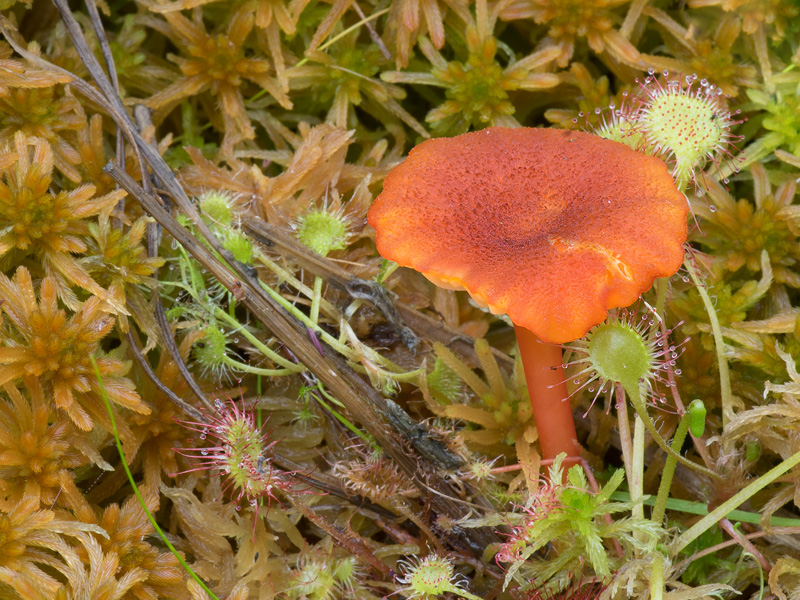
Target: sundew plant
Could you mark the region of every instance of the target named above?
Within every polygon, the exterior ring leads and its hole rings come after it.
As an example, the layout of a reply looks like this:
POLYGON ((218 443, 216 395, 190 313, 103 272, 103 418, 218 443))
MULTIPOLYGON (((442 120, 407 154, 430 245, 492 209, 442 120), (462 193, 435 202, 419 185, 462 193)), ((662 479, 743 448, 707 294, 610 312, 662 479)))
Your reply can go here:
POLYGON ((397 599, 578 600, 800 599, 800 211, 800 5, 792 0, 78 0, 0 0, 0 600, 364 600, 397 599))

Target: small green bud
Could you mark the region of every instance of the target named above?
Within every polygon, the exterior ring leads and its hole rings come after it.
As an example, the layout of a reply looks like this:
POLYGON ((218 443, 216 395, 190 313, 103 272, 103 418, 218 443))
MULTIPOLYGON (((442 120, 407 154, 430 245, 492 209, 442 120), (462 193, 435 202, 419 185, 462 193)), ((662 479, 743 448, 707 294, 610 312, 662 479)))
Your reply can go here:
POLYGON ((298 238, 302 243, 322 256, 326 256, 332 251, 346 248, 349 235, 347 221, 345 217, 338 211, 315 210, 308 213, 299 219, 297 227, 298 238))
POLYGON ((703 402, 699 399, 693 400, 688 409, 687 413, 689 421, 689 428, 691 435, 698 438, 703 436, 705 428, 707 411, 703 402))
POLYGON ((461 380, 455 372, 443 362, 441 358, 437 356, 435 361, 433 370, 426 376, 427 384, 432 394, 441 402, 454 403, 460 398, 463 390, 463 385, 461 380))
POLYGON ((340 585, 346 589, 352 590, 357 578, 357 563, 355 557, 349 557, 338 561, 334 569, 333 574, 334 578, 338 581, 340 585))
POLYGON ((222 244, 224 248, 230 251, 235 259, 240 262, 246 264, 252 264, 253 260, 253 246, 251 241, 242 233, 236 230, 229 230, 222 244))
POLYGON ((398 264, 392 261, 382 258, 378 274, 376 277, 376 282, 382 286, 386 278, 388 278, 399 266, 398 264))
POLYGON ((193 357, 196 362, 202 369, 204 374, 210 373, 214 379, 219 380, 226 378, 229 368, 226 363, 227 347, 227 339, 224 332, 216 326, 210 325, 204 329, 204 337, 197 342, 193 347, 192 352, 193 357))
POLYGON ((223 226, 228 227, 231 225, 233 216, 232 199, 230 195, 224 192, 210 191, 200 196, 199 201, 201 212, 215 222, 223 226))
POLYGON ((746 444, 745 451, 745 459, 750 462, 755 462, 760 457, 761 453, 761 444, 757 441, 750 441, 746 444))

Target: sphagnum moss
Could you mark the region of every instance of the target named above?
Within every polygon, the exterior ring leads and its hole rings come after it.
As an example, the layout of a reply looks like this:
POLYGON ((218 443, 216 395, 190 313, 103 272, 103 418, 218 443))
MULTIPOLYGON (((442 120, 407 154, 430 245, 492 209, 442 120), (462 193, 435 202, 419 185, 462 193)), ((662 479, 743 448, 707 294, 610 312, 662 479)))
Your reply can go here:
MULTIPOLYGON (((176 565, 184 558, 216 598, 318 600, 461 596, 512 600, 603 597, 615 600, 679 592, 687 599, 762 589, 779 598, 792 596, 797 561, 787 553, 798 515, 797 420, 798 213, 797 8, 791 0, 690 0, 684 4, 628 0, 390 1, 182 0, 100 4, 101 16, 72 3, 78 25, 63 26, 54 8, 7 0, 2 6, 0 69, 0 597, 19 599, 203 599, 212 597, 176 565), (663 160, 692 207, 686 269, 646 294, 644 322, 625 307, 569 348, 567 382, 578 420, 584 470, 570 469, 567 482, 541 458, 520 364, 515 363, 508 325, 451 291, 434 292, 416 273, 381 262, 365 215, 390 171, 423 139, 495 126, 543 126, 548 121, 566 129, 587 129, 663 160), (219 243, 219 260, 239 270, 220 284, 190 238, 179 248, 169 221, 154 224, 103 168, 112 159, 187 226, 164 170, 147 165, 96 93, 117 88, 126 110, 143 103, 155 110, 153 128, 140 108, 134 113, 144 141, 164 154, 219 243), (356 380, 352 368, 396 403, 385 424, 370 409, 351 415, 318 376, 356 380), (96 354, 132 479, 178 554, 156 541, 114 452, 90 354, 96 354), (276 303, 312 342, 307 356, 268 319, 259 323, 248 309, 258 277, 276 303), (48 62, 90 79, 71 35, 84 35, 92 56, 112 57, 115 82, 85 85, 48 62), (749 528, 738 535, 728 510, 755 494, 749 528), (245 235, 261 219, 288 238, 287 246, 245 235), (207 400, 232 394, 225 377, 238 381, 247 410, 207 400), (705 432, 693 427, 693 444, 680 442, 690 427, 697 399, 706 407, 705 432), (202 422, 218 443, 198 443, 178 422, 202 422), (391 310, 392 303, 420 338, 414 353, 391 310), (612 387, 614 417, 592 399, 612 387), (688 476, 674 453, 714 475, 688 476), (647 453, 646 422, 653 437, 677 434, 647 453), (364 429, 401 448, 390 457, 364 429), (702 511, 708 499, 720 508, 700 520, 682 510, 702 511), (632 420, 622 390, 640 399, 632 420)), ((453 226, 433 240, 441 249, 454 245, 453 226)), ((609 247, 620 231, 606 227, 597 242, 609 247)), ((640 224, 654 220, 639 204, 630 214, 640 224)), ((591 165, 562 159, 579 177, 591 165)), ((507 245, 525 246, 529 239, 505 236, 507 245)))

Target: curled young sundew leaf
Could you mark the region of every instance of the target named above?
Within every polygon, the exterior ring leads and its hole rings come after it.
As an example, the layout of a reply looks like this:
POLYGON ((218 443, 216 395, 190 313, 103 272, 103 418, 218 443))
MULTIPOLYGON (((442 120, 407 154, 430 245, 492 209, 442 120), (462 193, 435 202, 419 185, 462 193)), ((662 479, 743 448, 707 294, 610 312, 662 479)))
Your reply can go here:
POLYGON ((706 425, 707 410, 702 400, 694 399, 690 405, 687 412, 689 419, 689 430, 694 437, 702 437, 704 433, 706 425))

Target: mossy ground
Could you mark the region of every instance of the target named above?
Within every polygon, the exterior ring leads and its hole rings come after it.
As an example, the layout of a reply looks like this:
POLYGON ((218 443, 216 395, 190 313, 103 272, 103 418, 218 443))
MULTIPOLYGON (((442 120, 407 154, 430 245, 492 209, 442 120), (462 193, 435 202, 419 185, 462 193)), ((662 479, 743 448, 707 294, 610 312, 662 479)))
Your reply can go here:
POLYGON ((793 0, 441 0, 117 0, 83 3, 1 1, 0 74, 0 599, 138 599, 311 599, 410 597, 526 598, 688 598, 764 594, 783 599, 800 596, 800 340, 800 209, 795 201, 800 168, 800 6, 793 0), (620 121, 666 69, 669 78, 695 75, 722 92, 706 124, 720 128, 690 167, 660 142, 639 141, 639 149, 664 158, 692 206, 686 267, 645 294, 636 309, 615 311, 612 321, 642 317, 656 324, 638 329, 664 364, 639 390, 655 429, 702 472, 678 463, 646 436, 619 386, 585 382, 579 342, 565 358, 587 471, 572 470, 566 479, 540 463, 535 428, 510 324, 474 306, 465 293, 445 290, 379 257, 366 215, 388 172, 421 140, 495 126, 604 127, 629 140, 643 132, 620 121), (680 411, 698 398, 707 408, 704 434, 681 444, 680 411), (124 475, 102 394, 106 394, 140 499, 124 475), (145 506, 207 589, 203 590, 151 528, 145 506), (413 581, 439 573, 447 576, 415 590, 413 581), (659 493, 659 483, 674 468, 671 486, 659 493), (697 510, 728 507, 701 520, 697 510))

